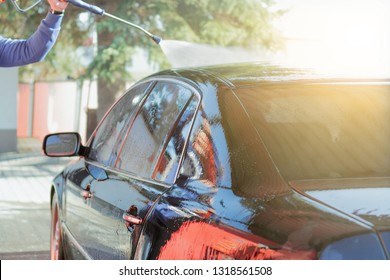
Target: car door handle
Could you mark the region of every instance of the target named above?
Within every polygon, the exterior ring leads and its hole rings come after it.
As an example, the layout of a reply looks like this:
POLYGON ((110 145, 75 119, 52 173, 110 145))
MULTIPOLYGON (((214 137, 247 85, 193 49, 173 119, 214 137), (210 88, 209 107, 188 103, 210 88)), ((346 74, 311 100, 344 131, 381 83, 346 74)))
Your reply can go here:
POLYGON ((125 220, 128 224, 129 222, 129 225, 140 225, 142 222, 142 218, 134 216, 128 213, 124 213, 122 217, 124 221, 125 220))
POLYGON ((85 200, 89 199, 93 197, 93 193, 90 190, 91 186, 89 183, 85 188, 85 190, 80 191, 80 194, 85 200))
POLYGON ((80 194, 85 200, 89 199, 93 197, 93 195, 90 191, 86 190, 84 190, 80 192, 80 194))

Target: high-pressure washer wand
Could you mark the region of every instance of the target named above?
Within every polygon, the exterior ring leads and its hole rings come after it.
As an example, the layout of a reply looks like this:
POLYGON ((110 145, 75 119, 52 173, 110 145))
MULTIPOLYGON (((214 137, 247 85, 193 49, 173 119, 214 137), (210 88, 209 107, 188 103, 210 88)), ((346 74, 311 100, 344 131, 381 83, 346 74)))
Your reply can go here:
MULTIPOLYGON (((16 10, 21 13, 24 13, 28 11, 33 8, 41 2, 41 0, 36 0, 36 2, 35 2, 26 8, 21 8, 18 4, 16 0, 12 0, 10 1, 16 10)), ((6 1, 4 0, 0 0, 0 3, 6 1)))
POLYGON ((162 39, 159 37, 153 34, 141 27, 137 25, 127 21, 108 13, 103 9, 99 7, 85 2, 80 0, 65 0, 69 3, 80 8, 82 8, 92 13, 103 16, 104 15, 129 25, 138 29, 143 32, 151 38, 156 44, 160 43, 162 39))

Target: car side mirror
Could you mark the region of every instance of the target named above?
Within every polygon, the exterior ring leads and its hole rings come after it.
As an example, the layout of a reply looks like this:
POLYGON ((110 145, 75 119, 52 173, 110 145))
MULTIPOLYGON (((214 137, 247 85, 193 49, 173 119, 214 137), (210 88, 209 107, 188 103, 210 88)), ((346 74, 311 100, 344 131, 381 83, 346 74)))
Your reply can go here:
POLYGON ((80 151, 82 150, 81 139, 80 135, 77 133, 57 133, 51 134, 45 136, 43 143, 43 151, 46 156, 53 157, 67 157, 80 155, 80 151))

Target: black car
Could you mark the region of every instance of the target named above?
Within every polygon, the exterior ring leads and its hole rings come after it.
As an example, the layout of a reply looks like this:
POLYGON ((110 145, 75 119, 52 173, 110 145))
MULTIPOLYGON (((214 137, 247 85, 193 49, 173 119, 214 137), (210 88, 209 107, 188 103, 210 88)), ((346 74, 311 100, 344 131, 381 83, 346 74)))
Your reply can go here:
POLYGON ((347 259, 390 259, 390 80, 360 80, 321 78, 301 71, 257 64, 239 64, 163 71, 142 80, 131 87, 107 113, 87 143, 83 146, 77 132, 47 135, 42 146, 47 156, 77 156, 54 180, 51 187, 52 228, 51 237, 51 254, 53 259, 347 259))

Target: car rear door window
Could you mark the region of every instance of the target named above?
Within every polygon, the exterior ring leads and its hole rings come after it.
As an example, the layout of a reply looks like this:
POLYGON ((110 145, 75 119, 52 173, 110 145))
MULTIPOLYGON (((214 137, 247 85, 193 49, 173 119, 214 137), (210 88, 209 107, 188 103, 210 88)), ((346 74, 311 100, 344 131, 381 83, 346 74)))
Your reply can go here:
POLYGON ((176 174, 180 161, 188 136, 197 106, 200 100, 194 95, 184 110, 179 119, 171 134, 170 138, 163 150, 158 161, 152 177, 157 180, 171 184, 175 181, 176 174))
POLYGON ((112 153, 115 146, 126 130, 127 125, 130 117, 136 113, 138 105, 145 95, 149 86, 151 86, 150 83, 143 83, 131 89, 116 103, 103 120, 96 132, 90 146, 89 159, 96 161, 105 165, 109 165, 114 155, 112 153))
POLYGON ((181 165, 180 176, 184 178, 189 178, 193 180, 201 181, 206 185, 210 187, 216 186, 218 177, 222 177, 223 172, 219 168, 224 165, 220 163, 218 155, 215 149, 216 145, 215 143, 216 139, 215 137, 216 129, 212 127, 219 123, 216 119, 214 123, 212 123, 206 118, 206 114, 200 109, 194 122, 191 134, 185 156, 181 165), (212 131, 214 131, 214 136, 212 132, 212 131))
POLYGON ((177 121, 180 117, 183 110, 192 96, 192 91, 182 85, 166 81, 168 82, 159 82, 150 93, 131 126, 128 136, 124 143, 115 166, 121 170, 133 173, 139 177, 152 178, 153 168, 157 163, 164 148, 164 144, 170 136, 177 121))

